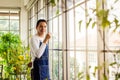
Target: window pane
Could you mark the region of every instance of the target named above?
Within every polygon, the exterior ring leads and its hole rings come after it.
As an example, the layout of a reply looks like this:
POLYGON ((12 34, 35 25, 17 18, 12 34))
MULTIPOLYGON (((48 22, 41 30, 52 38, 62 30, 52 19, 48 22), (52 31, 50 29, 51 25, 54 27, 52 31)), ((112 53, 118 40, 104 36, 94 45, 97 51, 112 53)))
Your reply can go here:
POLYGON ((75 3, 76 5, 84 1, 85 3, 85 0, 75 0, 75 3))
POLYGON ((68 11, 67 16, 68 14, 68 20, 67 18, 68 22, 67 21, 68 25, 67 23, 68 29, 67 28, 68 31, 68 36, 67 34, 68 38, 68 48, 70 49, 74 49, 74 26, 75 28, 74 23, 74 17, 73 10, 69 10, 71 11, 68 11))
POLYGON ((111 24, 111 28, 109 29, 108 36, 109 40, 108 38, 108 45, 107 45, 109 48, 109 50, 113 50, 113 52, 106 53, 106 57, 108 61, 109 64, 116 62, 116 64, 112 66, 109 66, 109 80, 113 80, 117 79, 118 77, 118 79, 120 78, 118 76, 120 75, 120 65, 119 67, 120 63, 120 56, 119 52, 120 48, 120 28, 116 29, 116 30, 114 33, 113 30, 115 29, 116 25, 114 22, 112 22, 114 20, 115 17, 118 21, 118 25, 119 24, 120 18, 120 7, 118 7, 120 4, 120 0, 117 0, 115 4, 114 2, 116 1, 112 0, 106 0, 107 2, 107 8, 110 9, 111 9, 112 6, 112 9, 109 13, 108 19, 113 23, 111 24), (116 73, 117 74, 118 74, 117 78, 116 78, 116 73))
POLYGON ((9 31, 14 34, 18 34, 19 36, 19 31, 9 31))
POLYGON ((73 7, 73 0, 67 0, 67 7, 68 9, 72 7, 73 7))
POLYGON ((0 30, 9 30, 9 20, 0 20, 0 30))
POLYGON ((0 19, 9 19, 9 16, 7 16, 3 14, 4 15, 0 15, 0 19))
POLYGON ((68 60, 69 58, 69 68, 68 68, 70 72, 71 73, 67 73, 70 75, 69 79, 72 80, 76 79, 75 78, 75 66, 74 68, 75 64, 75 58, 74 51, 68 51, 69 55, 68 60))
POLYGON ((59 38, 58 33, 58 18, 55 18, 53 21, 53 47, 54 49, 58 49, 58 36, 59 38))
POLYGON ((58 74, 59 76, 58 70, 59 72, 58 67, 58 63, 59 65, 58 60, 58 51, 53 51, 53 64, 52 64, 53 66, 52 70, 53 68, 53 75, 52 73, 53 77, 53 80, 58 80, 58 74))
POLYGON ((89 68, 90 67, 88 71, 89 71, 90 79, 91 80, 98 80, 98 74, 96 70, 96 73, 95 71, 95 67, 98 66, 98 62, 97 59, 98 61, 97 56, 99 56, 95 53, 97 53, 96 49, 89 49, 88 54, 88 62, 87 60, 88 64, 89 68), (94 71, 95 73, 95 76, 93 75, 94 71))
POLYGON ((7 31, 0 31, 0 32, 5 34, 9 32, 7 31))
POLYGON ((45 8, 41 10, 40 11, 38 14, 38 19, 44 19, 45 17, 45 8))
POLYGON ((63 32, 62 27, 62 15, 60 15, 59 18, 59 33, 58 31, 59 37, 59 47, 61 50, 63 45, 62 36, 63 32))
POLYGON ((62 61, 63 63, 62 56, 62 51, 59 51, 58 56, 59 54, 58 58, 59 56, 59 65, 58 63, 59 67, 59 80, 63 80, 63 66, 62 68, 63 64, 62 61))
POLYGON ((52 6, 49 6, 49 10, 48 8, 49 14, 49 19, 53 17, 52 14, 53 16, 53 11, 52 6))
POLYGON ((49 49, 52 49, 53 47, 53 43, 52 43, 54 38, 53 31, 52 20, 50 20, 48 25, 49 27, 48 28, 50 33, 51 31, 52 35, 52 36, 50 40, 49 41, 49 49))
POLYGON ((76 29, 76 49, 80 49, 81 51, 81 49, 85 49, 86 44, 85 46, 86 42, 86 33, 85 20, 85 12, 83 8, 81 8, 85 6, 83 5, 81 5, 75 8, 75 13, 76 17, 75 15, 76 23, 75 21, 76 29))
POLYGON ((10 20, 10 30, 19 30, 19 20, 10 20))
POLYGON ((80 77, 83 76, 83 80, 87 80, 85 79, 86 75, 85 77, 86 71, 86 56, 85 49, 80 50, 82 51, 76 51, 75 59, 76 57, 75 62, 76 65, 75 66, 76 74, 77 78, 76 76, 77 79, 75 80, 81 80, 80 77), (78 76, 81 72, 82 74, 82 75, 78 77, 78 76))

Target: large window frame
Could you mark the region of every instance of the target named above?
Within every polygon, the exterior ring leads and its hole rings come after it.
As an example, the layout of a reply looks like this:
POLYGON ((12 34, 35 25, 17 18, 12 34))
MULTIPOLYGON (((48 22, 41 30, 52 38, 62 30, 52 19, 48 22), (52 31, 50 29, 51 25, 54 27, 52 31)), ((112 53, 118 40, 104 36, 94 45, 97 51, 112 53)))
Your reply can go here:
MULTIPOLYGON (((43 18, 47 20, 48 22, 48 32, 50 32, 52 33, 52 37, 49 42, 49 53, 50 71, 51 79, 54 80, 70 80, 75 79, 73 80, 78 80, 78 74, 82 71, 84 75, 84 80, 86 79, 86 76, 85 75, 89 74, 91 80, 102 80, 103 76, 102 75, 107 72, 107 69, 105 68, 96 72, 96 76, 91 75, 94 71, 95 67, 103 65, 103 63, 107 61, 108 60, 106 52, 100 52, 103 51, 106 49, 104 43, 105 40, 106 42, 108 35, 109 34, 103 31, 103 30, 99 28, 99 23, 97 23, 93 30, 92 28, 92 24, 91 23, 87 29, 86 27, 90 17, 93 17, 93 20, 100 22, 97 20, 97 16, 93 16, 95 15, 90 13, 93 12, 89 9, 94 8, 96 8, 96 1, 104 5, 106 5, 106 2, 103 2, 103 0, 65 0, 67 1, 61 0, 55 0, 56 6, 52 6, 49 0, 37 0, 28 12, 29 16, 29 36, 34 35, 36 31, 35 28, 36 23, 38 19, 43 18), (80 27, 80 24, 79 26, 81 19, 82 21, 81 26, 86 26, 84 27, 80 27), (81 62, 78 61, 80 57, 81 61, 81 62), (77 11, 80 10, 81 10, 81 12, 77 11), (88 14, 92 14, 89 16, 88 15, 88 14), (101 31, 101 34, 98 32, 101 31), (81 40, 81 42, 78 41, 81 40), (102 35, 102 39, 101 37, 102 35)), ((101 5, 101 9, 103 8, 101 5)))

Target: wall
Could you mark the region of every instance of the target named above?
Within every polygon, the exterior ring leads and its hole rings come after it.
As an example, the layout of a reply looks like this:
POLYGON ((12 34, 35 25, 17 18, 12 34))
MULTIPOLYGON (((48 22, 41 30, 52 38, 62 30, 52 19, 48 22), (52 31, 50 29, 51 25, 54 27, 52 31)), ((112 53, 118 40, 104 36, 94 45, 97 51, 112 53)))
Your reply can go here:
POLYGON ((20 2, 22 1, 20 0, 0 0, 0 7, 21 7, 21 4, 20 6, 21 3, 20 2))
POLYGON ((21 11, 20 15, 22 16, 20 18, 21 22, 21 26, 20 24, 21 28, 21 32, 20 30, 21 34, 21 39, 25 42, 23 43, 27 45, 28 44, 27 40, 28 42, 27 38, 28 40, 27 35, 28 37, 28 27, 27 22, 28 24, 28 18, 27 11, 24 5, 24 1, 22 0, 21 1, 21 11))

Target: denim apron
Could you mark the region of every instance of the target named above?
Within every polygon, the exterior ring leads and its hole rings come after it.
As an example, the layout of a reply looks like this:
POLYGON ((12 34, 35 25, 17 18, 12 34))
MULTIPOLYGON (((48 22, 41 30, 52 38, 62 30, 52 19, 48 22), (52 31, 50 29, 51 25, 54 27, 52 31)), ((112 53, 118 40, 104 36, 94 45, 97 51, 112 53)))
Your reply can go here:
MULTIPOLYGON (((34 80, 50 80, 49 71, 49 60, 48 62, 49 55, 48 50, 48 46, 47 44, 44 52, 42 56, 40 57, 42 58, 35 58, 33 65, 34 69, 33 68, 34 80)), ((40 42, 40 47, 42 43, 43 42, 40 42)))

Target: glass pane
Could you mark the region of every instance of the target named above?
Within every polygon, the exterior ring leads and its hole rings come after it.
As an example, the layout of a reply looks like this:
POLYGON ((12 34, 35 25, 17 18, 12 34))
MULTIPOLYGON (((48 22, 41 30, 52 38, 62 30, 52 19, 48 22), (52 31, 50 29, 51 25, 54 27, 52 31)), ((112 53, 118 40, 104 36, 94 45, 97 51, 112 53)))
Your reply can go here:
POLYGON ((10 30, 19 30, 19 20, 10 20, 10 30))
MULTIPOLYGON (((50 76, 52 80, 53 78, 53 51, 51 50, 49 50, 49 58, 50 70, 50 76)), ((50 47, 50 46, 49 45, 49 47, 50 47)))
MULTIPOLYGON (((84 49, 80 51, 76 51, 75 59, 76 57, 75 62, 76 65, 75 66, 76 74, 77 78, 76 76, 77 80, 87 80, 84 78, 86 78, 85 73, 86 75, 86 56, 85 51, 87 50, 84 49), (81 76, 78 75, 81 73, 81 76), (84 77, 81 79, 80 78, 80 77, 84 77)), ((73 53, 73 55, 74 55, 74 54, 73 53)), ((91 78, 91 80, 92 80, 92 79, 91 78)))
POLYGON ((0 13, 0 19, 9 19, 9 16, 3 14, 1 15, 0 13))
POLYGON ((85 50, 81 51, 76 51, 76 53, 73 51, 68 51, 69 55, 68 53, 69 57, 68 55, 69 63, 69 67, 68 70, 69 68, 69 73, 68 74, 70 75, 69 79, 72 80, 82 80, 83 79, 84 80, 86 76, 84 75, 86 71, 86 59, 85 50), (80 76, 78 76, 81 72, 83 74, 80 76), (81 76, 82 76, 84 78, 80 79, 81 76))
POLYGON ((56 5, 54 8, 53 6, 53 16, 52 14, 53 17, 57 15, 57 12, 56 12, 58 9, 56 5))
POLYGON ((52 14, 53 16, 53 11, 52 6, 49 6, 49 10, 48 8, 49 12, 49 19, 53 17, 52 14))
MULTIPOLYGON (((120 36, 119 38, 120 34, 120 28, 118 28, 114 33, 113 30, 114 30, 116 26, 114 22, 113 24, 112 22, 111 27, 109 30, 109 36, 108 34, 109 40, 109 46, 111 46, 111 49, 113 45, 115 47, 113 48, 118 48, 118 49, 120 48, 116 46, 120 46, 120 36)), ((114 19, 115 18, 119 21, 120 21, 120 13, 119 15, 120 11, 120 7, 118 7, 120 4, 120 0, 117 1, 115 5, 114 2, 115 1, 111 1, 107 0, 108 6, 108 8, 113 7, 113 9, 114 10, 110 11, 110 14, 108 18, 110 21, 113 21, 114 19), (115 6, 112 6, 113 5, 115 6), (114 17, 114 16, 115 16, 115 17, 114 17)), ((119 23, 118 22, 118 24, 119 24, 119 23)))
POLYGON ((76 79, 75 78, 75 57, 74 53, 75 55, 74 51, 68 51, 69 55, 68 53, 69 57, 68 55, 69 62, 69 66, 68 70, 69 68, 69 73, 68 74, 70 75, 69 79, 72 80, 76 79))
POLYGON ((97 53, 96 49, 92 50, 89 50, 88 53, 88 66, 90 66, 89 70, 90 80, 98 80, 98 73, 97 70, 94 77, 93 73, 95 72, 95 67, 98 66, 98 60, 97 62, 98 58, 97 60, 97 54, 95 53, 97 53))
POLYGON ((80 2, 85 2, 85 0, 75 0, 75 5, 82 3, 80 2))
POLYGON ((53 79, 51 80, 58 80, 58 77, 59 73, 58 72, 59 70, 58 65, 59 67, 58 63, 59 65, 58 60, 58 51, 53 51, 53 62, 52 66, 53 64, 52 71, 53 69, 53 73, 52 76, 53 74, 53 79))
MULTIPOLYGON (((96 0, 91 0, 87 2, 88 6, 87 4, 88 8, 87 6, 88 10, 89 17, 87 18, 92 18, 92 20, 95 20, 93 21, 92 21, 91 25, 90 23, 88 29, 87 28, 88 35, 88 41, 89 39, 88 44, 89 48, 93 48, 91 47, 97 48, 97 29, 96 24, 93 29, 92 27, 92 23, 94 23, 92 22, 96 21, 96 17, 94 13, 93 14, 93 10, 90 9, 95 9, 96 7, 96 0)), ((97 49, 96 48, 96 50, 97 50, 97 49)))
POLYGON ((62 49, 63 44, 62 37, 63 33, 62 26, 62 15, 60 15, 59 18, 59 34, 58 32, 59 36, 59 48, 62 49))
POLYGON ((68 9, 72 7, 73 7, 73 0, 67 0, 67 7, 68 9))
POLYGON ((59 65, 58 63, 59 67, 59 80, 63 80, 63 66, 62 68, 63 64, 62 62, 63 62, 62 58, 63 60, 62 55, 62 51, 59 51, 58 55, 59 53, 59 65))
POLYGON ((53 34, 52 32, 53 36, 53 47, 54 49, 58 49, 58 36, 59 38, 58 33, 58 18, 54 18, 56 19, 53 19, 53 34))
POLYGON ((0 30, 9 30, 9 20, 0 20, 0 30))
POLYGON ((9 32, 7 31, 0 31, 0 33, 4 33, 5 34, 9 32))
POLYGON ((74 28, 75 30, 74 26, 75 28, 74 23, 74 17, 73 10, 71 10, 66 14, 68 15, 67 19, 68 23, 67 21, 68 25, 67 23, 68 29, 67 28, 68 32, 68 35, 66 36, 70 37, 68 39, 68 48, 70 49, 74 49, 74 28))
POLYGON ((18 34, 19 36, 19 31, 9 31, 14 34, 18 34))
POLYGON ((116 24, 113 22, 112 21, 116 20, 114 19, 115 17, 118 21, 118 25, 119 24, 120 18, 120 7, 118 7, 120 4, 120 0, 117 0, 115 4, 114 2, 116 1, 112 0, 106 0, 107 2, 107 8, 110 9, 111 9, 112 6, 112 10, 110 10, 109 14, 108 19, 112 22, 111 27, 109 30, 107 38, 108 38, 108 44, 109 50, 113 50, 113 52, 111 52, 107 53, 107 57, 106 55, 107 59, 107 62, 108 60, 109 64, 116 62, 117 63, 111 66, 109 66, 109 80, 117 80, 118 79, 119 80, 120 78, 119 74, 120 76, 120 65, 119 67, 120 63, 120 51, 119 53, 120 47, 120 28, 116 29, 116 31, 114 32, 112 31, 116 28, 116 24), (118 77, 117 75, 118 78, 116 78, 116 74, 118 74, 118 77))
POLYGON ((54 36, 53 33, 53 31, 52 20, 50 20, 48 25, 48 29, 52 36, 50 40, 49 41, 49 48, 52 49, 53 47, 53 42, 52 44, 54 36))
POLYGON ((45 19, 45 8, 44 8, 41 10, 40 11, 38 14, 38 19, 45 19))
POLYGON ((86 33, 85 20, 85 13, 84 8, 83 10, 84 5, 81 5, 75 8, 75 13, 76 17, 75 15, 76 23, 75 21, 76 29, 76 42, 75 40, 76 44, 76 48, 78 51, 78 49, 82 50, 80 49, 85 49, 86 43, 86 33))

